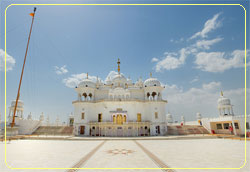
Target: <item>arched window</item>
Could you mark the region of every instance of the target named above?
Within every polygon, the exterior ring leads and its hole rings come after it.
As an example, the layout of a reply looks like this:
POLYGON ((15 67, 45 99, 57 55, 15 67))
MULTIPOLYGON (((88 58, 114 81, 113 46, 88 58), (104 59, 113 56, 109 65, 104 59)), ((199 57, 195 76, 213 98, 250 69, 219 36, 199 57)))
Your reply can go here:
POLYGON ((98 114, 98 122, 102 122, 102 114, 98 114))
POLYGON ((137 122, 141 122, 141 113, 137 113, 137 122))
POLYGON ((88 94, 84 93, 81 95, 83 96, 85 101, 87 100, 87 95, 88 94))
POLYGON ((148 91, 147 96, 149 99, 150 94, 148 91))
POLYGON ((156 92, 153 92, 152 94, 153 98, 157 95, 156 92))
POLYGON ((124 115, 123 118, 123 122, 126 122, 126 115, 124 115))
POLYGON ((92 98, 92 93, 91 94, 90 92, 89 97, 92 98))

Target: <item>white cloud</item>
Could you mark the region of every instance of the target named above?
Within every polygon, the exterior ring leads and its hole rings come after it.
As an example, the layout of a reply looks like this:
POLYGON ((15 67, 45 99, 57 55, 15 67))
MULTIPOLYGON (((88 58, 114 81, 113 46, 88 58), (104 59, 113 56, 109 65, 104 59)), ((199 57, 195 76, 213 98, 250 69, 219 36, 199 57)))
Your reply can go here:
POLYGON ((190 83, 194 83, 200 80, 198 79, 200 78, 196 77, 194 79, 190 81, 190 83))
POLYGON ((186 59, 188 55, 193 54, 195 55, 196 54, 201 50, 206 49, 210 49, 210 47, 216 43, 217 43, 224 39, 222 38, 214 38, 216 39, 208 40, 198 40, 196 43, 181 49, 180 49, 178 53, 169 52, 165 52, 164 54, 165 56, 164 58, 160 60, 154 57, 151 61, 152 62, 157 62, 155 66, 156 73, 157 72, 159 72, 163 70, 171 70, 176 69, 180 67, 184 64, 186 59))
POLYGON ((152 58, 151 62, 155 62, 159 61, 159 59, 154 57, 155 58, 152 58))
POLYGON ((184 38, 183 37, 178 40, 171 39, 170 42, 176 43, 180 43, 184 41, 184 38))
POLYGON ((209 91, 217 90, 221 87, 221 83, 219 82, 211 82, 207 84, 203 84, 202 87, 202 89, 209 91))
MULTIPOLYGON (((175 85, 165 85, 165 88, 163 92, 163 98, 168 100, 167 109, 173 115, 174 119, 180 121, 180 118, 183 114, 187 120, 196 120, 196 113, 199 112, 201 113, 203 117, 214 117, 218 116, 217 101, 220 96, 221 87, 222 87, 220 82, 212 82, 203 84, 201 88, 190 88, 189 90, 183 91, 183 89, 175 85)), ((234 113, 237 115, 244 115, 244 100, 245 88, 238 88, 240 89, 223 90, 225 97, 230 98, 234 108, 234 113)), ((250 89, 248 88, 246 93, 250 93, 250 89)))
MULTIPOLYGON (((245 51, 243 50, 236 50, 229 54, 227 54, 223 52, 212 52, 206 53, 208 52, 201 52, 196 55, 196 57, 195 64, 196 64, 198 69, 209 72, 223 72, 226 70, 233 68, 237 68, 244 67, 245 51)), ((249 52, 250 52, 248 49, 247 53, 247 57, 249 56, 249 52)), ((249 66, 249 63, 246 64, 249 66)))
POLYGON ((218 21, 218 17, 222 14, 220 13, 218 13, 214 15, 213 18, 210 19, 206 21, 202 30, 194 34, 190 39, 194 39, 195 38, 200 37, 204 38, 207 37, 207 34, 212 31, 216 29, 221 26, 222 26, 222 25, 221 21, 218 21))
POLYGON ((192 54, 195 55, 200 51, 206 49, 210 49, 210 47, 216 43, 217 43, 224 39, 222 38, 214 38, 216 39, 208 40, 198 40, 196 43, 186 47, 179 50, 178 53, 170 52, 166 52, 164 53, 165 57, 160 60, 157 58, 152 58, 151 62, 157 62, 155 66, 155 68, 156 72, 160 72, 164 70, 171 70, 176 69, 180 67, 184 64, 185 64, 185 61, 188 55, 192 54))
POLYGON ((219 42, 223 40, 223 38, 214 38, 216 39, 208 40, 198 40, 195 44, 197 48, 204 49, 208 49, 206 50, 210 49, 210 45, 211 46, 214 44, 219 42))
MULTIPOLYGON (((15 65, 16 62, 14 58, 8 54, 6 52, 6 71, 8 71, 12 70, 15 65)), ((5 51, 2 49, 0 49, 0 71, 4 71, 5 69, 5 51)))
MULTIPOLYGON (((157 62, 154 68, 155 68, 156 72, 160 72, 164 70, 171 70, 176 69, 180 67, 184 64, 186 59, 188 55, 196 55, 199 51, 204 50, 208 50, 213 45, 223 40, 223 38, 214 38, 216 39, 207 40, 203 39, 201 40, 197 40, 195 43, 180 49, 178 52, 179 53, 169 52, 163 54, 166 56, 159 60, 159 59, 154 57, 151 61, 152 62, 157 62)), ((219 13, 213 16, 213 18, 208 20, 204 25, 204 27, 202 31, 198 32, 189 39, 192 39, 198 37, 200 37, 205 38, 209 32, 216 29, 217 28, 222 25, 220 21, 218 21, 218 16, 219 18, 220 13, 219 13)), ((176 43, 183 42, 184 38, 179 39, 181 40, 176 41, 173 39, 170 40, 170 42, 174 42, 176 43)))
POLYGON ((56 66, 54 67, 55 69, 56 74, 58 74, 59 75, 68 73, 68 70, 66 69, 66 65, 65 65, 61 67, 56 66))
POLYGON ((186 58, 189 53, 190 53, 186 48, 182 48, 178 53, 179 54, 173 53, 164 53, 165 57, 165 58, 157 62, 155 68, 156 72, 159 72, 165 69, 166 70, 170 70, 178 68, 185 63, 186 58))

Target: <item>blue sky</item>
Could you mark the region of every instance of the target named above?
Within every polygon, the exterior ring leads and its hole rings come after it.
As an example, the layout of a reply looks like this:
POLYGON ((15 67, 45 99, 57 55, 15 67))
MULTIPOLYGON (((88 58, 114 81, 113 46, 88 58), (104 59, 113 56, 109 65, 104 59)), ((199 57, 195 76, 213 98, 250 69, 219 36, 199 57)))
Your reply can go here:
MULTIPOLYGON (((25 104, 25 115, 31 112, 36 119, 42 112, 54 119, 58 116, 65 121, 68 114, 73 111, 72 103, 77 97, 71 81, 78 81, 88 72, 90 76, 97 76, 104 80, 111 71, 115 71, 117 58, 121 58, 121 72, 130 77, 134 82, 141 76, 144 80, 148 78, 150 72, 166 86, 164 93, 168 101, 167 110, 173 113, 175 119, 180 120, 179 116, 183 115, 188 119, 195 119, 195 113, 200 111, 203 116, 217 116, 216 102, 221 90, 225 91, 225 96, 231 98, 236 114, 244 115, 244 69, 243 65, 244 55, 244 10, 239 6, 37 6, 37 10, 26 65, 21 92, 21 98, 25 104)), ((7 12, 7 52, 9 56, 9 68, 7 72, 7 105, 9 106, 11 100, 15 99, 31 20, 29 13, 33 11, 33 6, 10 6, 7 12)), ((3 10, 10 3, 2 0, 1 7, 1 16, 0 49, 4 50, 4 15, 3 10)), ((1 107, 0 112, 4 115, 4 73, 1 69, 0 74, 1 107)), ((249 2, 237 1, 242 3, 248 11, 249 2)), ((138 1, 142 3, 152 3, 149 1, 138 1)), ((87 1, 74 1, 80 3, 87 1)), ((121 1, 125 3, 132 1, 121 1)))

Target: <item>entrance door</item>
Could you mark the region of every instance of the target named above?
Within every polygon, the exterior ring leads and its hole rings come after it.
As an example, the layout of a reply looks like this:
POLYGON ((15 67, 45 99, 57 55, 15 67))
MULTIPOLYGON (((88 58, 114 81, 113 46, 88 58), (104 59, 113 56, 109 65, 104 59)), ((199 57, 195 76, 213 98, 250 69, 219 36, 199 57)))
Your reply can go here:
POLYGON ((98 114, 98 122, 102 122, 102 114, 98 114))
POLYGON ((117 124, 121 125, 123 123, 122 114, 118 114, 116 118, 118 118, 116 120, 117 124))
POLYGON ((160 126, 156 126, 157 134, 160 134, 160 126))
POLYGON ((117 127, 117 136, 119 137, 123 136, 123 128, 121 127, 117 127))
POLYGON ((80 126, 80 133, 82 136, 85 132, 85 126, 80 126))

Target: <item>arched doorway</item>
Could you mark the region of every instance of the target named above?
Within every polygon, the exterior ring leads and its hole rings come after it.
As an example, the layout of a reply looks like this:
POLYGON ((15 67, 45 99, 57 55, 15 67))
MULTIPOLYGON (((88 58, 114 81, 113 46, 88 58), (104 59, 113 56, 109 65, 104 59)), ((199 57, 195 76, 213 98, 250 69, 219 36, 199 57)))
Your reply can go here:
POLYGON ((85 126, 80 126, 80 135, 84 135, 85 133, 85 126))
POLYGON ((120 114, 119 113, 116 117, 116 123, 118 124, 122 124, 123 122, 122 115, 120 114))

